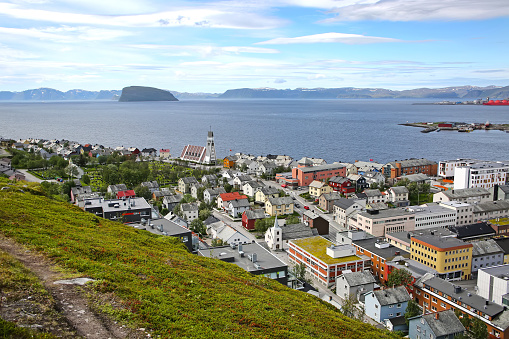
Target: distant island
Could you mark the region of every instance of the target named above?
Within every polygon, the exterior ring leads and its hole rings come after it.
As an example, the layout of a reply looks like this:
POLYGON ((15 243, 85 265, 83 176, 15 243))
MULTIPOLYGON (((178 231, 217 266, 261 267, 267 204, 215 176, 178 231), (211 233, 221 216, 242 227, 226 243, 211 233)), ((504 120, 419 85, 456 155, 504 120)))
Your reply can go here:
POLYGON ((420 98, 424 99, 433 98, 441 99, 466 98, 505 98, 509 97, 509 86, 502 87, 492 86, 485 87, 465 86, 455 87, 439 88, 435 89, 425 88, 398 91, 380 88, 356 88, 352 87, 336 88, 316 88, 312 89, 308 88, 286 89, 261 88, 257 89, 247 88, 227 90, 224 94, 220 95, 219 98, 228 99, 234 99, 247 98, 252 99, 271 98, 294 99, 399 99, 420 98))
MULTIPOLYGON (((217 93, 196 93, 180 92, 153 88, 153 90, 163 92, 166 97, 169 93, 177 100, 210 99, 428 99, 451 100, 455 103, 459 101, 481 99, 505 99, 509 97, 509 86, 488 86, 484 87, 470 86, 458 86, 456 87, 434 88, 420 88, 400 91, 380 88, 357 88, 353 87, 331 88, 307 88, 285 89, 263 88, 249 88, 231 89, 221 94, 217 93)), ((20 92, 0 91, 0 101, 31 101, 54 100, 118 100, 123 91, 119 90, 111 90, 91 91, 75 89, 64 92, 49 88, 39 88, 20 92)), ((151 87, 130 86, 123 89, 150 89, 151 87)), ((144 90, 134 90, 140 94, 145 94, 144 90)), ((128 97, 131 98, 131 91, 128 97)))
POLYGON ((134 86, 122 88, 122 93, 118 101, 121 102, 128 102, 151 101, 179 101, 172 93, 168 91, 152 87, 134 86))

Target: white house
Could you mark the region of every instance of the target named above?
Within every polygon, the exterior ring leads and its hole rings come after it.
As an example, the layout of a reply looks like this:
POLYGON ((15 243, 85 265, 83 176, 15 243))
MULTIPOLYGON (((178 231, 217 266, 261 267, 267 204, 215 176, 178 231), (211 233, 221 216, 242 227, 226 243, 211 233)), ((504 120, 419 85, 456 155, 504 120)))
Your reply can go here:
POLYGON ((274 226, 269 228, 266 232, 265 235, 265 241, 270 249, 273 250, 282 250, 283 248, 283 233, 281 228, 278 224, 278 223, 277 215, 274 222, 274 226))
POLYGON ((233 218, 239 217, 243 214, 242 213, 250 208, 250 204, 248 200, 249 199, 234 199, 236 200, 232 200, 228 201, 227 206, 227 211, 233 218))
POLYGON ((364 302, 364 295, 374 289, 375 280, 373 276, 370 272, 365 271, 361 272, 345 272, 339 276, 336 280, 336 294, 342 298, 348 298, 349 295, 354 295, 359 301, 364 302))
POLYGON ((211 225, 207 231, 212 237, 214 239, 218 238, 225 242, 229 244, 236 244, 234 245, 242 244, 246 244, 251 242, 249 238, 237 231, 231 227, 221 222, 217 222, 211 225))
POLYGON ((245 182, 242 187, 242 192, 246 195, 250 197, 254 197, 255 193, 260 189, 263 187, 265 187, 265 185, 263 182, 253 181, 247 181, 249 182, 245 182))
POLYGON ((186 204, 181 204, 181 210, 184 217, 188 222, 190 222, 198 218, 199 207, 197 204, 193 203, 184 203, 186 204))

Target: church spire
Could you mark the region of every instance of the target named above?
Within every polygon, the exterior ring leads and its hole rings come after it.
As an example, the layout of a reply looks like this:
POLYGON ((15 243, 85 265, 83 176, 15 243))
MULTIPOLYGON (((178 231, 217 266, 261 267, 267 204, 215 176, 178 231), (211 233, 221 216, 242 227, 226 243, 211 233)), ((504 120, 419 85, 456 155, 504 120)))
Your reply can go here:
POLYGON ((278 226, 277 211, 276 214, 274 224, 274 228, 277 229, 275 228, 280 228, 279 224, 278 226))

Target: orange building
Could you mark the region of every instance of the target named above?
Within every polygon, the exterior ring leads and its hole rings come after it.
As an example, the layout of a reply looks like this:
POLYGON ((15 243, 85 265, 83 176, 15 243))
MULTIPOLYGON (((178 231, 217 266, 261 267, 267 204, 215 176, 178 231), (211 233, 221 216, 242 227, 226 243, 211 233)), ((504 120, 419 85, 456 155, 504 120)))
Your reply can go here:
POLYGON ((407 159, 399 161, 389 162, 381 169, 386 178, 391 178, 391 179, 403 176, 405 175, 422 173, 431 176, 437 176, 438 166, 436 162, 422 158, 423 159, 407 159))
POLYGON ((233 168, 235 165, 235 158, 236 157, 228 156, 223 159, 223 167, 226 168, 233 168))

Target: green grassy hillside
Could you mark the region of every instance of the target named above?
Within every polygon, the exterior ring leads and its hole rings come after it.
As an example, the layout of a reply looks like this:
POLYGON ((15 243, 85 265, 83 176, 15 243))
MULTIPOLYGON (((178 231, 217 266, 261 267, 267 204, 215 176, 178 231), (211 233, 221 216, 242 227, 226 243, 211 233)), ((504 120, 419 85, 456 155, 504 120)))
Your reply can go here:
POLYGON ((30 184, 26 187, 9 185, 0 178, 0 187, 11 187, 6 190, 0 190, 0 232, 33 250, 43 253, 50 258, 70 276, 89 277, 95 279, 90 289, 93 300, 109 300, 98 305, 101 310, 134 327, 143 327, 152 333, 152 337, 173 338, 394 338, 395 334, 378 330, 371 326, 343 317, 333 307, 310 295, 291 290, 270 279, 254 276, 231 264, 190 254, 185 249, 184 245, 169 237, 158 236, 97 217, 68 204, 55 201, 43 196, 39 186, 30 184))

